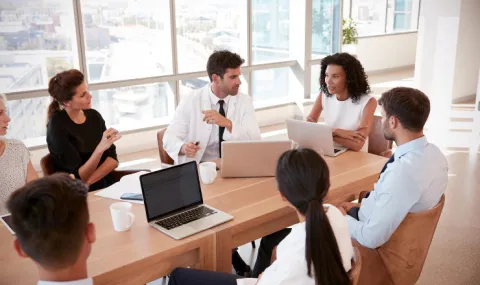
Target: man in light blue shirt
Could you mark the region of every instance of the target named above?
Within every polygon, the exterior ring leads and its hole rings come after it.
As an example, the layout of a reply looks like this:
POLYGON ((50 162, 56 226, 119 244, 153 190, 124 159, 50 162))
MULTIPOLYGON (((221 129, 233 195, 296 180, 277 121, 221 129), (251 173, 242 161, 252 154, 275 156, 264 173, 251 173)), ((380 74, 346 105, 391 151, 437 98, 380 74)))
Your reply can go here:
POLYGON ((379 101, 382 111, 382 122, 385 139, 394 140, 398 147, 382 171, 379 179, 367 198, 363 199, 361 204, 349 203, 343 203, 339 206, 347 219, 351 236, 361 244, 369 248, 376 248, 386 243, 408 213, 425 211, 434 207, 440 200, 446 188, 448 177, 448 165, 445 157, 435 145, 429 143, 423 133, 423 128, 430 111, 430 101, 424 93, 416 89, 402 87, 398 87, 384 93, 379 101))

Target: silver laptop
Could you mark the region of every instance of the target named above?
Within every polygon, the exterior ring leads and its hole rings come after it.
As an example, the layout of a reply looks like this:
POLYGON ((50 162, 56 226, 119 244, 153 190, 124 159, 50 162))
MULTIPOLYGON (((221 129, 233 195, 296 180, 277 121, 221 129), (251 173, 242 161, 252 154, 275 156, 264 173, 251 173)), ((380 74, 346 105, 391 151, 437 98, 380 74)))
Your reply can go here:
POLYGON ((272 141, 266 140, 260 141, 226 141, 222 142, 222 159, 220 168, 222 177, 262 177, 275 176, 277 162, 281 155, 285 152, 292 149, 293 142, 290 140, 272 141))
POLYGON ((149 225, 178 240, 218 225, 233 219, 233 216, 204 204, 198 174, 197 165, 195 161, 186 163, 139 176, 145 207, 146 214, 149 225))
POLYGON ((332 128, 325 124, 321 124, 296 120, 287 120, 287 125, 288 137, 292 140, 298 144, 298 147, 305 148, 311 148, 321 154, 320 150, 323 150, 324 155, 329 156, 337 156, 347 150, 347 148, 335 146, 333 141, 332 128))

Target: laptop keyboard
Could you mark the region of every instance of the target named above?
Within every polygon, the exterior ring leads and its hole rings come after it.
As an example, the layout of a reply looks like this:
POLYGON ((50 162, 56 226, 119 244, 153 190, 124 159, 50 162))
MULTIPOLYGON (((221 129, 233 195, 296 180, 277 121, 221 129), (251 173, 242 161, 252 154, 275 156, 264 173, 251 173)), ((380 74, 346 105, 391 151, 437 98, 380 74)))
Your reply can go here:
POLYGON ((217 212, 205 206, 201 206, 196 208, 179 214, 160 221, 154 223, 168 230, 178 227, 191 222, 211 215, 217 213, 217 212))

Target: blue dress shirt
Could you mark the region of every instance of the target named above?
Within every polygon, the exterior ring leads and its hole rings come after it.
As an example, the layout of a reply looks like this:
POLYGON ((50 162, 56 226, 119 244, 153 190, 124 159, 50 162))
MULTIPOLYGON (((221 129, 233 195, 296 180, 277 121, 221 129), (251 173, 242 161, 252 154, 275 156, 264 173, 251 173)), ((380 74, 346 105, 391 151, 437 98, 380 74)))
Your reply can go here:
POLYGON ((351 236, 365 247, 376 248, 388 241, 391 236, 409 212, 415 213, 433 208, 439 201, 446 188, 448 180, 448 167, 446 159, 442 152, 435 145, 428 143, 426 137, 422 137, 397 147, 394 156, 394 161, 389 164, 378 180, 368 198, 363 199, 359 212, 359 220, 346 216, 351 236))

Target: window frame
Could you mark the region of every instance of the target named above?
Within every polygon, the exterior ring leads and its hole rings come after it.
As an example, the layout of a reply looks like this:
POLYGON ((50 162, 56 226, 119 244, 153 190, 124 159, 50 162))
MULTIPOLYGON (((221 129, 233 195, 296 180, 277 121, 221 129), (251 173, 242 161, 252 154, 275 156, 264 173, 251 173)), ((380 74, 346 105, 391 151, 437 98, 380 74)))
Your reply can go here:
MULTIPOLYGON (((254 109, 258 111, 262 111, 291 104, 295 105, 303 111, 304 103, 310 101, 311 65, 317 65, 325 55, 312 59, 312 10, 313 0, 290 0, 290 10, 294 2, 298 15, 306 15, 302 20, 291 17, 291 21, 303 28, 304 33, 298 33, 304 39, 305 45, 300 51, 295 51, 293 59, 283 60, 277 60, 261 63, 253 63, 252 39, 253 23, 252 0, 246 0, 247 34, 247 56, 246 61, 242 68, 242 72, 248 84, 248 94, 252 96, 252 72, 280 68, 290 68, 296 79, 295 84, 298 88, 294 90, 290 89, 288 95, 293 95, 290 101, 274 99, 262 101, 262 105, 254 109)), ((140 78, 97 82, 88 82, 88 73, 85 32, 83 20, 81 0, 72 0, 73 6, 75 33, 77 44, 75 48, 78 55, 79 69, 84 75, 91 91, 110 89, 157 83, 170 83, 172 88, 174 107, 178 106, 180 98, 180 81, 182 80, 208 76, 206 71, 178 73, 178 58, 176 28, 176 5, 175 0, 169 0, 170 17, 172 74, 140 78)), ((47 88, 35 89, 26 89, 28 90, 5 92, 9 101, 49 96, 47 88)), ((24 141, 31 150, 41 149, 46 146, 45 137, 26 138, 24 141)), ((155 125, 147 125, 125 130, 121 134, 132 134, 160 128, 166 125, 162 124, 155 125)), ((332 6, 339 5, 339 28, 343 17, 343 0, 332 0, 332 6)), ((341 47, 341 28, 335 44, 332 39, 331 45, 341 47)), ((292 41, 290 34, 290 46, 293 46, 292 41)))
MULTIPOLYGON (((412 9, 408 11, 395 11, 395 5, 397 0, 392 0, 394 5, 392 16, 393 17, 398 14, 411 15, 411 17, 417 16, 416 19, 416 25, 408 30, 402 30, 394 31, 392 26, 392 32, 387 32, 389 14, 388 16, 388 4, 389 0, 383 0, 385 5, 385 18, 383 22, 384 23, 383 28, 383 32, 379 33, 375 33, 363 35, 359 34, 358 37, 360 39, 375 37, 388 35, 392 35, 410 33, 418 33, 420 11, 421 7, 421 0, 412 0, 412 9), (418 11, 413 9, 418 6, 418 11)), ((352 18, 352 8, 354 0, 342 0, 348 2, 349 11, 349 15, 346 15, 345 18, 352 18)), ((394 23, 394 19, 392 19, 392 23, 394 23)))

